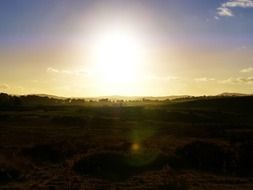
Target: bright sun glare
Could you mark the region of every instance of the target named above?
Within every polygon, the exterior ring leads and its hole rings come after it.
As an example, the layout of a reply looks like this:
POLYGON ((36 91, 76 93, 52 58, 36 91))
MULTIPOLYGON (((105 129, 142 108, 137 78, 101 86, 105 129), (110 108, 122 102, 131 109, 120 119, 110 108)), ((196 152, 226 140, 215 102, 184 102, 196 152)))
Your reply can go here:
POLYGON ((103 83, 109 84, 113 87, 117 87, 117 85, 126 85, 131 83, 135 83, 140 73, 140 67, 143 62, 143 49, 141 45, 140 40, 135 35, 128 31, 125 30, 115 29, 104 31, 104 32, 96 36, 96 38, 92 48, 93 70, 97 75, 97 80, 103 83))

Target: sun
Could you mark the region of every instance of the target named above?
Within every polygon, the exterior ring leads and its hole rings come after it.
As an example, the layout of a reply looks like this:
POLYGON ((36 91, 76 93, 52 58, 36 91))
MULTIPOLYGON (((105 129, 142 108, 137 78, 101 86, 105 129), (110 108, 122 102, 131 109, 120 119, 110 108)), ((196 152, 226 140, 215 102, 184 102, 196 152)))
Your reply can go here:
POLYGON ((109 84, 111 88, 117 88, 117 86, 128 85, 137 81, 140 74, 141 65, 143 64, 143 49, 139 40, 136 35, 129 31, 125 29, 119 29, 116 28, 104 31, 95 36, 95 39, 92 46, 91 51, 93 70, 96 75, 97 80, 104 85, 109 84))

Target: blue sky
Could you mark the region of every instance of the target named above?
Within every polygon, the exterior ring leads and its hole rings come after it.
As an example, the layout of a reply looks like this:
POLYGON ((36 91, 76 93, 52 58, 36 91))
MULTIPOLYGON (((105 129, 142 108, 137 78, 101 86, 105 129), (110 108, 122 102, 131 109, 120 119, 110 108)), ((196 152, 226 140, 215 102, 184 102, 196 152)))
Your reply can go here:
MULTIPOLYGON (((220 40, 230 43, 245 43, 245 45, 251 45, 253 40, 253 11, 249 8, 233 8, 234 15, 233 18, 222 16, 217 15, 217 8, 227 1, 215 0, 172 0, 168 1, 160 0, 153 1, 149 0, 145 1, 122 1, 118 0, 110 1, 90 1, 42 0, 11 0, 2 0, 0 8, 0 38, 1 46, 15 42, 20 43, 37 41, 44 38, 49 40, 59 34, 66 35, 72 35, 79 26, 73 20, 84 13, 97 6, 105 6, 105 11, 114 9, 119 18, 126 12, 138 12, 140 8, 149 11, 154 18, 153 21, 158 23, 156 29, 162 37, 166 37, 166 34, 169 33, 179 37, 183 37, 189 40, 209 41, 220 40), (219 16, 219 21, 214 18, 219 16)), ((94 12, 94 17, 97 17, 94 12)))
MULTIPOLYGON (((90 1, 42 0, 11 0, 13 1, 3 0, 0 7, 0 41, 1 47, 8 45, 16 45, 26 43, 32 43, 47 40, 52 40, 52 38, 63 38, 68 37, 76 33, 80 27, 80 23, 75 23, 75 19, 86 12, 95 7, 105 7, 104 11, 115 10, 116 16, 123 16, 125 12, 130 14, 133 12, 137 12, 141 9, 147 10, 153 17, 151 25, 154 25, 153 32, 154 38, 160 38, 165 39, 168 35, 173 36, 175 41, 182 39, 194 43, 215 43, 231 45, 252 46, 253 40, 253 11, 249 8, 233 8, 234 15, 233 18, 217 15, 217 8, 227 1, 215 0, 172 0, 168 1, 160 0, 153 1, 149 0, 145 1, 122 1, 118 0, 110 1, 90 1)), ((92 16, 97 17, 96 12, 92 16)))

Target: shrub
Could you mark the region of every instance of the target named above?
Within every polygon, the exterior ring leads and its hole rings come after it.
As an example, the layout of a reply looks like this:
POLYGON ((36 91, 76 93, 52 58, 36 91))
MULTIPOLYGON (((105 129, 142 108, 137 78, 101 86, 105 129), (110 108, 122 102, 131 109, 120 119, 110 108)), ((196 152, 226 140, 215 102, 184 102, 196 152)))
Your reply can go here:
POLYGON ((30 157, 32 160, 33 161, 37 163, 44 163, 42 162, 51 163, 55 163, 59 162, 63 160, 65 156, 62 151, 58 149, 52 145, 48 144, 38 144, 40 145, 35 145, 32 147, 26 148, 22 150, 22 154, 27 157, 30 157))
POLYGON ((233 151, 227 147, 219 144, 208 142, 200 141, 196 141, 183 146, 185 147, 178 148, 176 151, 176 155, 180 157, 179 158, 180 160, 178 164, 179 164, 183 167, 193 168, 193 169, 210 171, 217 172, 225 172, 233 170, 235 166, 235 155, 233 151))
POLYGON ((249 142, 241 144, 238 148, 238 156, 237 171, 236 169, 237 174, 238 174, 242 176, 253 176, 253 143, 252 143, 249 142))
MULTIPOLYGON (((128 155, 112 152, 102 152, 96 154, 90 155, 83 158, 76 162, 73 167, 74 171, 75 171, 81 175, 90 175, 101 178, 117 181, 124 180, 143 171, 159 169, 165 164, 165 159, 161 156, 159 156, 151 162, 143 164, 139 164, 141 160, 136 160, 136 157, 132 157, 128 155), (136 161, 135 164, 133 164, 133 161, 136 161)), ((141 157, 138 159, 142 159, 141 157)))
POLYGON ((86 123, 86 120, 83 118, 75 116, 56 116, 52 118, 51 121, 53 124, 60 125, 82 125, 86 123))
POLYGON ((19 171, 13 168, 0 168, 0 184, 5 184, 13 181, 17 181, 21 180, 21 175, 19 171))

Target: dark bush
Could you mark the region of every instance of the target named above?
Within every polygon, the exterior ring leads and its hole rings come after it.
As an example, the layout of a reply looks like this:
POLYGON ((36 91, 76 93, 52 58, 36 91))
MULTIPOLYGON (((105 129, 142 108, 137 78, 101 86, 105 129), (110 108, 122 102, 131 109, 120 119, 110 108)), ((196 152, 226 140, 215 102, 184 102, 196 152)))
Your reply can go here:
POLYGON ((164 190, 188 190, 189 188, 187 184, 183 182, 179 183, 181 182, 175 181, 170 181, 172 182, 162 185, 159 186, 155 189, 164 190))
POLYGON ((78 161, 74 164, 73 169, 78 173, 84 175, 92 175, 98 177, 107 178, 111 179, 116 180, 119 178, 126 178, 130 175, 131 175, 130 169, 126 163, 124 155, 116 153, 98 153, 100 154, 96 154, 88 156, 78 161))
POLYGON ((247 142, 248 143, 244 143, 239 146, 238 147, 238 157, 237 170, 237 174, 243 176, 253 176, 253 143, 247 142))
POLYGON ((179 158, 179 163, 178 161, 177 166, 196 169, 199 170, 203 170, 215 172, 230 172, 234 169, 235 165, 235 155, 234 153, 229 147, 222 145, 214 143, 201 141, 196 141, 186 145, 183 147, 179 148, 176 150, 176 154, 179 158))
POLYGON ((49 163, 55 163, 63 161, 65 157, 64 153, 56 147, 52 145, 48 144, 40 144, 32 147, 26 148, 22 150, 22 154, 27 157, 30 157, 32 160, 33 161, 37 163, 44 163, 42 162, 49 163))
POLYGON ((161 156, 157 157, 156 159, 149 163, 141 165, 139 164, 134 164, 131 161, 135 160, 128 155, 112 152, 104 152, 96 154, 87 156, 81 159, 75 163, 73 167, 74 171, 75 171, 81 175, 90 175, 101 178, 117 181, 124 180, 132 176, 144 171, 151 170, 160 169, 165 163, 165 159, 161 156))
POLYGON ((10 182, 17 181, 21 180, 21 175, 19 171, 13 168, 0 168, 0 184, 5 184, 10 182))
POLYGON ((51 121, 53 124, 64 125, 82 125, 86 124, 86 120, 83 118, 75 116, 56 116, 52 118, 51 121))

